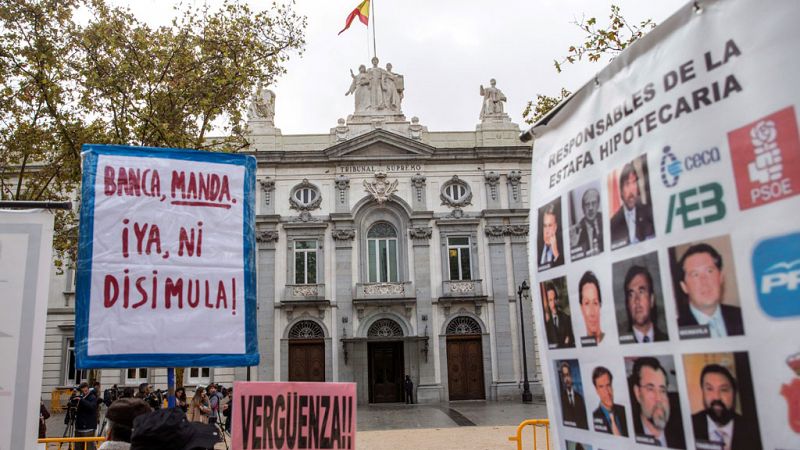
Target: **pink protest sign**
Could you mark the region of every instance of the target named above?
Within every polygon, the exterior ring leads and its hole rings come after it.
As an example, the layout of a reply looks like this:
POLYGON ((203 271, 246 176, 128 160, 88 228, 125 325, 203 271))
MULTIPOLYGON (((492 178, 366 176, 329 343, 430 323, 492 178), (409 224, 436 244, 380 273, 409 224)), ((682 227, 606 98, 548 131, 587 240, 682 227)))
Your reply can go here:
POLYGON ((234 450, 291 449, 354 449, 356 429, 356 383, 267 382, 235 382, 234 387, 232 441, 234 450))

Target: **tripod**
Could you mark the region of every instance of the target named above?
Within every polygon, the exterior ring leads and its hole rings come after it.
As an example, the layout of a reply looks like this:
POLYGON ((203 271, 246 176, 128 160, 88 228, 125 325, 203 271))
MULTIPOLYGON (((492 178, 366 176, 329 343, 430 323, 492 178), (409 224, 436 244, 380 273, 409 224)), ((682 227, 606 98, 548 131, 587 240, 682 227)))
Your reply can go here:
POLYGON ((218 431, 222 440, 225 444, 225 450, 229 450, 228 440, 230 439, 230 434, 227 433, 223 424, 218 417, 214 424, 215 427, 218 431), (227 439, 226 437, 227 434, 227 439))
POLYGON ((70 402, 67 406, 67 410, 64 422, 66 426, 62 437, 75 437, 75 424, 77 413, 77 408, 70 402))

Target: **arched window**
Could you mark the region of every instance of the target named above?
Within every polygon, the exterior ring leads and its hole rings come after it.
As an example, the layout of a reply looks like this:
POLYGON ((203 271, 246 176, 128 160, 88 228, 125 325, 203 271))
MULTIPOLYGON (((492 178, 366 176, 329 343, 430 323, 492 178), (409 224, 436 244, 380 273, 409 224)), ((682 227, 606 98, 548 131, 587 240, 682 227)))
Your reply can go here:
POLYGON ((371 227, 367 234, 368 274, 368 282, 398 282, 398 239, 396 229, 390 224, 386 222, 378 222, 371 227))
POLYGON ((446 335, 470 335, 481 334, 481 329, 479 324, 472 318, 465 316, 460 316, 453 319, 448 325, 446 331, 446 335))
POLYGON ((403 333, 402 329, 398 323, 390 319, 379 319, 372 324, 368 330, 367 337, 402 337, 403 333))
POLYGON ((319 339, 324 338, 324 332, 321 326, 315 322, 310 320, 301 320, 294 325, 290 330, 288 334, 288 339, 319 339))

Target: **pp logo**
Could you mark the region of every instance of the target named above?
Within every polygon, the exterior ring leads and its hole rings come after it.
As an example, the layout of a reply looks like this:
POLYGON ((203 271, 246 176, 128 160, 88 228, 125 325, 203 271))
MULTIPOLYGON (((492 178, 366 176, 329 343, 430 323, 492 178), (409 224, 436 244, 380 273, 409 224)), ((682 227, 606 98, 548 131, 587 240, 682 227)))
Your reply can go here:
POLYGON ((769 239, 762 241, 755 247, 752 258, 752 264, 756 286, 759 305, 767 315, 777 318, 796 316, 800 316, 800 232, 769 239))
POLYGON ((728 133, 740 208, 744 210, 780 200, 797 194, 800 186, 800 141, 794 108, 788 107, 728 133))

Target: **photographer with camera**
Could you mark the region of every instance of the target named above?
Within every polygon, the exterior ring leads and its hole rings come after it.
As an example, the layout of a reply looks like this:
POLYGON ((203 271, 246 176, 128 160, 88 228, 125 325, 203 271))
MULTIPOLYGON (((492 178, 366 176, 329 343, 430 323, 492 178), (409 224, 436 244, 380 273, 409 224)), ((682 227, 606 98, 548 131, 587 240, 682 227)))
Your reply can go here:
MULTIPOLYGON (((87 382, 82 382, 77 393, 73 394, 70 400, 71 405, 76 408, 75 419, 75 437, 94 437, 97 426, 97 410, 98 404, 97 397, 92 389, 91 391, 87 382)), ((94 450, 95 446, 93 443, 76 443, 75 450, 94 450)))
POLYGON ((136 397, 146 402, 149 406, 155 410, 161 409, 162 395, 160 390, 155 392, 152 390, 152 386, 148 383, 144 382, 139 385, 139 390, 136 397))

